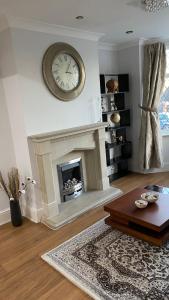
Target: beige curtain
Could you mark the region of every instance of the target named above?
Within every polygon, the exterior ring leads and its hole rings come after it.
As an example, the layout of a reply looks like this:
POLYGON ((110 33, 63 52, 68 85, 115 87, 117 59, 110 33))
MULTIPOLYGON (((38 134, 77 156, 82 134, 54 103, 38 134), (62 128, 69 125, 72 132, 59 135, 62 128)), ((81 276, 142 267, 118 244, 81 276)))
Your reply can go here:
POLYGON ((158 115, 158 109, 160 102, 160 98, 164 83, 165 79, 166 65, 166 53, 165 44, 161 43, 157 43, 153 44, 144 46, 144 61, 143 84, 143 103, 140 107, 142 110, 140 140, 139 151, 140 149, 139 158, 139 164, 141 169, 147 170, 153 168, 159 168, 163 165, 162 154, 162 144, 160 131, 160 127, 158 115))

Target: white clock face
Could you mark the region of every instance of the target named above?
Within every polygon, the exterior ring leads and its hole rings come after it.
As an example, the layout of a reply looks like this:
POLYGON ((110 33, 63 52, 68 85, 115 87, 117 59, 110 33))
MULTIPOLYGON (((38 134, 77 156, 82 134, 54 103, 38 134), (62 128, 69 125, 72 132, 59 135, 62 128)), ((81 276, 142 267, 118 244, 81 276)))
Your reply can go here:
POLYGON ((57 83, 58 87, 64 91, 69 91, 73 90, 78 86, 79 82, 80 73, 79 72, 79 68, 77 63, 74 58, 70 55, 66 53, 60 53, 60 54, 56 56, 52 64, 52 73, 56 83, 57 83))

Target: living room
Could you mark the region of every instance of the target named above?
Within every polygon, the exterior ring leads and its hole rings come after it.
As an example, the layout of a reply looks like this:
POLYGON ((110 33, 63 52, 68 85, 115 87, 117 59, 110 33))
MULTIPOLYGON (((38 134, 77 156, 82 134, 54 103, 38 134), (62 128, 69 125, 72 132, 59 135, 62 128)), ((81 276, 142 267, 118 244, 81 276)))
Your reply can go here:
MULTIPOLYGON (((1 173, 0 212, 1 249, 0 254, 0 299, 108 299, 169 299, 167 264, 168 215, 159 225, 159 211, 167 211, 166 206, 158 207, 168 198, 169 144, 169 110, 168 106, 169 42, 168 29, 169 1, 131 1, 127 0, 103 1, 48 1, 0 1, 0 64, 1 72, 0 97, 1 107, 0 116, 1 150, 0 169, 1 173), (110 204, 124 198, 127 204, 126 194, 136 189, 135 194, 129 194, 132 201, 139 200, 148 206, 141 210, 133 203, 135 215, 153 213, 154 219, 153 227, 149 221, 145 231, 133 227, 128 228, 134 217, 125 223, 121 214, 125 205, 116 212, 110 204), (146 191, 158 199, 157 203, 149 204, 147 200, 141 198, 146 191), (124 156, 121 162, 115 160, 115 152, 119 160, 119 151, 123 147, 124 156), (104 223, 108 216, 115 224, 104 223), (100 74, 105 81, 103 93, 100 74), (133 254, 128 252, 133 247, 133 254), (136 259, 136 252, 141 258, 136 259), (161 264, 165 264, 163 271, 161 264), (148 192, 145 187, 152 190, 148 192)), ((144 224, 137 220, 137 224, 145 227, 146 219, 142 220, 144 224)))

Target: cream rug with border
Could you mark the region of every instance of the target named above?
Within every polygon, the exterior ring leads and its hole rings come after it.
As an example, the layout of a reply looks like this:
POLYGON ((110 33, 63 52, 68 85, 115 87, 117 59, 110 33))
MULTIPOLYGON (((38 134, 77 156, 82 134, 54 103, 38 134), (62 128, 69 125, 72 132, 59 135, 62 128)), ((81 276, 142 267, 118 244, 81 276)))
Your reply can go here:
POLYGON ((151 246, 147 243, 112 229, 104 223, 104 220, 100 220, 74 237, 43 255, 42 259, 62 274, 68 279, 94 299, 119 300, 165 300, 169 299, 169 243, 162 247, 151 246))

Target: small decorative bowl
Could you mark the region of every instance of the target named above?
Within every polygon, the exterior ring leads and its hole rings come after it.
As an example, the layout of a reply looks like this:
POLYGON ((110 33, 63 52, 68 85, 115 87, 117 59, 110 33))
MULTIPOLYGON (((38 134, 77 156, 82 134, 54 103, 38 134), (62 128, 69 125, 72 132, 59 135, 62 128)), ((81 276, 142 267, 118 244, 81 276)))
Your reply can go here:
POLYGON ((140 200, 136 200, 135 203, 135 205, 139 208, 143 208, 147 207, 148 203, 146 200, 138 199, 140 200))
POLYGON ((141 198, 144 200, 145 200, 150 203, 152 203, 156 202, 159 198, 159 193, 155 192, 149 192, 141 194, 141 198))

